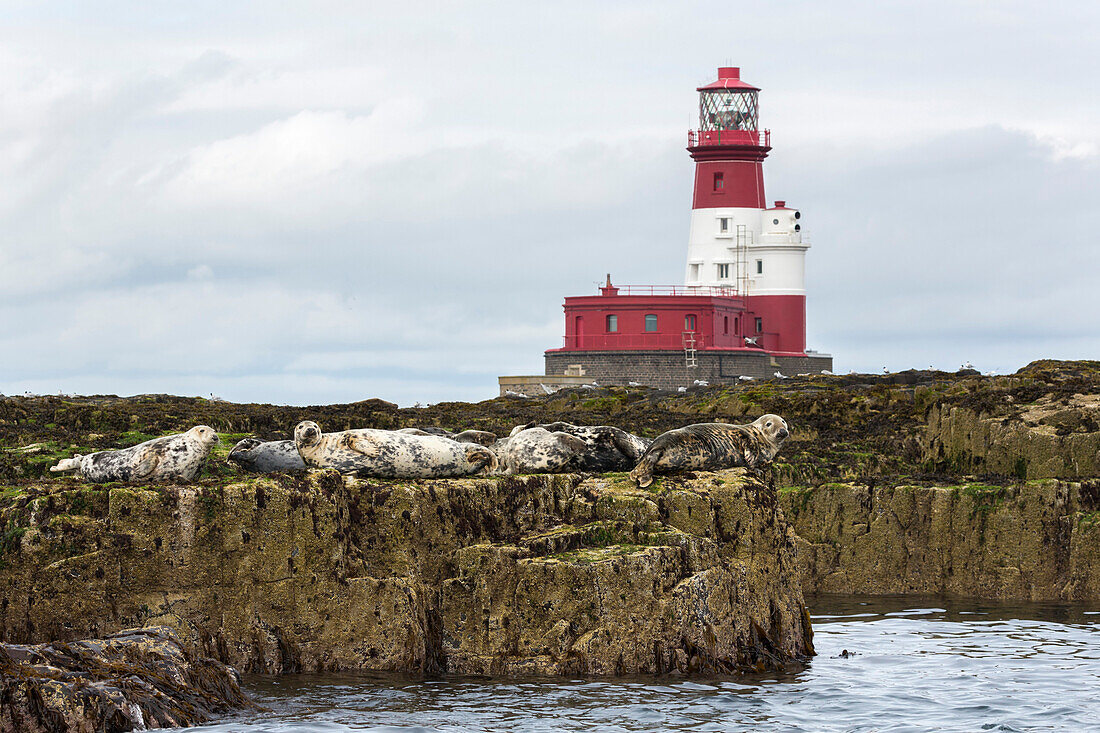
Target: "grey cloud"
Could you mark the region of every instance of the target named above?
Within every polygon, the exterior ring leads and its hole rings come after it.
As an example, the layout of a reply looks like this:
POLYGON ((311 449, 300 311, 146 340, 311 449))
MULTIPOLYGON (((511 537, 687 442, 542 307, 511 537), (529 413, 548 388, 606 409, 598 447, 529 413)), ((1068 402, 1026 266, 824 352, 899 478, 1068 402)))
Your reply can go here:
POLYGON ((28 5, 0 36, 38 79, 58 79, 53 96, 0 76, 11 111, 0 123, 0 391, 175 392, 298 403, 380 396, 405 402, 491 396, 497 374, 542 371, 541 350, 560 344, 562 295, 590 293, 607 271, 620 283, 675 283, 681 279, 693 174, 683 139, 695 102, 693 88, 732 54, 764 92, 764 118, 778 146, 765 166, 769 194, 801 207, 813 243, 808 262, 810 345, 836 354, 838 370, 977 363, 1005 370, 1037 356, 1094 355, 1099 346, 1095 324, 1096 214, 1095 98, 1080 60, 1095 57, 1095 41, 1069 42, 1053 31, 1070 17, 1086 39, 1097 11, 939 3, 916 10, 876 4, 757 6, 734 13, 706 2, 674 7, 566 3, 534 10, 491 2, 421 18, 389 8, 333 3, 322 12, 299 5, 257 15, 223 4, 182 8, 168 21, 157 8, 117 8, 48 22, 28 5), (1036 134, 1066 134, 1077 157, 1058 157, 1036 134), (951 28, 935 20, 950 11, 951 28))

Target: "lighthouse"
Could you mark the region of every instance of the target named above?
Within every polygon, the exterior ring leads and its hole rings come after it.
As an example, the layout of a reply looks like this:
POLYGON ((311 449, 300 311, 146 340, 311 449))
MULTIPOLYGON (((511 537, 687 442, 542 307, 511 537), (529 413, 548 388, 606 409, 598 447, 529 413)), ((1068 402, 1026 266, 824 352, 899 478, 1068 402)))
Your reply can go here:
POLYGON ((719 67, 717 80, 697 89, 699 96, 699 127, 688 132, 688 151, 696 165, 685 277, 685 285, 727 288, 745 297, 747 306, 761 322, 761 333, 775 333, 773 349, 780 352, 801 354, 805 349, 805 254, 810 245, 801 230, 801 214, 780 199, 768 208, 764 189, 763 162, 771 149, 770 132, 759 128, 759 89, 741 79, 738 67, 719 67))
POLYGON ((545 351, 545 375, 499 378, 501 393, 544 394, 566 386, 638 384, 666 389, 691 386, 697 383, 718 384, 831 371, 833 357, 806 348, 805 257, 810 244, 801 227, 801 212, 778 199, 770 207, 765 196, 763 164, 772 148, 770 130, 760 128, 759 89, 741 79, 738 67, 721 67, 716 80, 699 88, 699 124, 688 132, 687 151, 695 163, 684 285, 615 286, 609 274, 597 294, 564 298, 565 330, 562 346, 545 351))

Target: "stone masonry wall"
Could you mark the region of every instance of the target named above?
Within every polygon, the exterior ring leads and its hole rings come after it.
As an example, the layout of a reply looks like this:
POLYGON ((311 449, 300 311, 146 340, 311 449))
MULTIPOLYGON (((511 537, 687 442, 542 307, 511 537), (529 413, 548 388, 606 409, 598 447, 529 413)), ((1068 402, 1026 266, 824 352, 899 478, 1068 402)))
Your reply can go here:
POLYGON ((683 351, 644 351, 591 351, 547 352, 545 356, 545 374, 550 375, 564 374, 569 365, 583 365, 585 377, 604 386, 625 385, 630 381, 662 389, 674 389, 681 386, 691 386, 695 380, 704 380, 712 384, 737 383, 741 375, 759 379, 771 378, 777 370, 787 376, 832 370, 832 356, 774 357, 762 352, 697 352, 697 367, 686 367, 683 351))

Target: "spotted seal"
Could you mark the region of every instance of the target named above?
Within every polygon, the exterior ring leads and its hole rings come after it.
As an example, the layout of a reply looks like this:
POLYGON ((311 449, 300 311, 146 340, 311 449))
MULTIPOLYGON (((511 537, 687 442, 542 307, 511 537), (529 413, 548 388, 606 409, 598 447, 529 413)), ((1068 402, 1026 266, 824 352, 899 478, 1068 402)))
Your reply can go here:
POLYGON ((293 440, 272 441, 266 442, 253 438, 245 438, 237 443, 228 454, 227 463, 233 463, 248 471, 255 473, 267 473, 283 471, 304 470, 306 465, 299 454, 293 440))
POLYGON ((654 472, 664 473, 679 470, 715 470, 740 466, 757 468, 771 461, 778 452, 789 433, 786 421, 778 415, 766 414, 748 425, 736 425, 717 423, 695 424, 666 432, 656 438, 629 475, 643 488, 652 484, 654 472))
POLYGON ((295 429, 295 445, 306 466, 318 468, 334 468, 343 473, 364 477, 387 478, 441 478, 466 476, 495 471, 499 463, 493 451, 481 445, 457 442, 441 436, 419 435, 379 429, 360 429, 324 434, 314 421, 302 421, 295 429))
POLYGON ((532 423, 521 427, 526 430, 537 426, 553 433, 558 432, 566 433, 585 441, 586 447, 582 454, 572 461, 571 470, 601 473, 616 471, 627 471, 634 467, 652 441, 632 434, 613 426, 580 426, 565 422, 556 422, 545 424, 532 423))
POLYGON ((498 437, 493 433, 487 431, 473 430, 466 430, 456 433, 438 427, 430 426, 422 428, 405 428, 394 431, 406 434, 417 435, 431 435, 448 438, 457 442, 478 444, 487 447, 494 447, 498 437))
POLYGON ((500 472, 507 474, 528 473, 561 473, 581 470, 579 464, 588 448, 587 442, 580 438, 561 431, 552 432, 542 427, 531 427, 517 426, 508 438, 498 441, 495 449, 500 462, 500 472))
POLYGON ((50 472, 64 472, 77 471, 84 480, 98 483, 112 481, 192 481, 199 473, 213 447, 219 440, 217 433, 209 426, 201 425, 192 428, 186 432, 154 439, 128 448, 112 451, 102 451, 62 460, 57 465, 50 468, 50 472))

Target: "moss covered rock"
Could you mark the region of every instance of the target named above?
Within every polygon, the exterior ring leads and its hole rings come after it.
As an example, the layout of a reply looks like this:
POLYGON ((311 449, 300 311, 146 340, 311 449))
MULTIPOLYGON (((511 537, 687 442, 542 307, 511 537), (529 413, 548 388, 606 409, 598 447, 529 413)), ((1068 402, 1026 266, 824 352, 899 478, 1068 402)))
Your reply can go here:
POLYGON ((797 556, 805 592, 877 594, 936 594, 999 599, 1054 600, 1100 600, 1100 489, 1096 482, 1066 482, 1046 480, 1011 486, 968 483, 951 487, 902 486, 874 488, 846 483, 780 492, 780 501, 798 539, 797 556))
POLYGON ((742 470, 663 480, 660 488, 638 491, 620 477, 536 476, 407 482, 346 480, 333 472, 317 471, 204 486, 106 486, 90 490, 63 484, 30 485, 0 500, 0 524, 9 528, 0 547, 0 639, 17 642, 94 637, 132 626, 157 625, 172 627, 191 649, 249 672, 368 670, 589 674, 782 668, 812 654, 811 635, 792 557, 792 541, 775 502, 775 490, 742 470))

